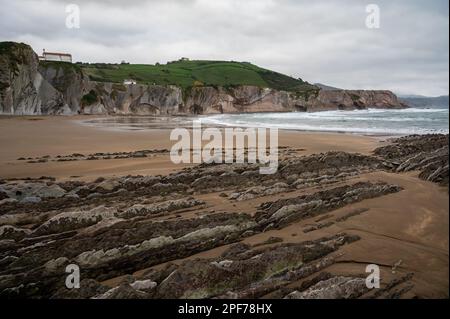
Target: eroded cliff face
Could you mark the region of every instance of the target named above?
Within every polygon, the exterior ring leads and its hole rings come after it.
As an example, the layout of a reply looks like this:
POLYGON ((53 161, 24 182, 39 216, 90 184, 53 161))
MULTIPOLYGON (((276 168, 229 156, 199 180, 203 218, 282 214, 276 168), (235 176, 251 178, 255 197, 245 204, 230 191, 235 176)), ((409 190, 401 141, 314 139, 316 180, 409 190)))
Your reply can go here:
MULTIPOLYGON (((98 94, 97 100, 94 104, 94 107, 103 109, 105 113, 116 114, 159 115, 163 114, 167 115, 180 113, 179 108, 182 103, 182 93, 181 89, 175 86, 163 86, 131 85, 127 85, 107 83, 91 82, 90 85, 91 89, 98 94)), ((92 106, 82 104, 81 113, 92 113, 92 106)))
POLYGON ((351 110, 373 108, 405 108, 407 106, 399 101, 396 95, 389 91, 381 90, 377 91, 369 90, 343 90, 329 91, 319 90, 315 92, 307 92, 303 93, 279 91, 271 89, 252 86, 241 86, 229 89, 208 87, 194 88, 187 99, 185 111, 192 114, 232 113, 255 112, 287 112, 296 111, 311 112, 331 110, 351 110))
POLYGON ((42 63, 38 66, 38 71, 46 81, 48 83, 61 94, 63 99, 67 105, 67 108, 64 113, 67 114, 76 114, 80 109, 80 103, 83 96, 87 93, 86 91, 89 87, 89 79, 82 73, 81 69, 79 69, 70 64, 58 63, 48 63, 50 64, 42 63))
POLYGON ((292 102, 294 101, 289 97, 289 93, 270 89, 253 86, 238 86, 240 87, 226 88, 200 87, 194 88, 187 94, 185 112, 195 114, 233 113, 258 112, 277 112, 290 111, 294 110, 292 102))
POLYGON ((3 43, 0 50, 0 113, 22 115, 59 114, 127 114, 150 115, 199 114, 258 112, 280 112, 301 111, 310 112, 341 109, 348 110, 371 108, 406 108, 391 91, 321 90, 302 92, 289 92, 253 86, 221 87, 195 87, 185 90, 175 86, 145 85, 126 85, 115 83, 92 82, 77 65, 49 62, 39 63, 37 56, 27 44, 3 43))
POLYGON ((344 110, 351 110, 373 108, 391 108, 398 109, 407 107, 407 105, 401 102, 393 92, 386 90, 320 90, 316 97, 308 99, 305 104, 307 112, 308 111, 344 110))
POLYGON ((64 98, 70 106, 71 114, 136 114, 141 115, 158 114, 175 114, 179 113, 179 105, 183 103, 182 96, 182 92, 180 88, 173 86, 126 85, 115 83, 107 83, 91 81, 81 72, 66 69, 59 65, 40 66, 41 72, 46 80, 51 83, 63 94, 64 98))
POLYGON ((18 115, 60 114, 68 112, 68 106, 64 99, 62 94, 49 83, 44 78, 38 71, 39 60, 37 56, 31 48, 27 45, 10 42, 2 43, 0 50, 0 113, 18 115))

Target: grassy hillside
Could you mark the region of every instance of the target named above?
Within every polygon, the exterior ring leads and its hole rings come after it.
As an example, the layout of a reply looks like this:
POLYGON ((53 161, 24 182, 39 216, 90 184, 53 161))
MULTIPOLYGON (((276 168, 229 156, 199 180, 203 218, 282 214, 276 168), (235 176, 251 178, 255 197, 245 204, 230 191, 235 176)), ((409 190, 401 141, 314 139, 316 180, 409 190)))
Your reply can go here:
POLYGON ((28 62, 32 61, 34 53, 30 46, 23 43, 9 42, 0 42, 0 63, 4 65, 9 67, 12 71, 17 72, 18 70, 17 68, 19 64, 25 64, 28 62))
POLYGON ((120 64, 83 64, 82 66, 84 71, 92 80, 104 82, 116 82, 121 83, 125 79, 134 79, 142 84, 175 85, 185 88, 196 86, 222 86, 227 87, 241 85, 252 85, 290 91, 306 91, 315 88, 301 79, 296 79, 279 73, 264 69, 246 62, 206 61, 176 61, 164 65, 120 64))

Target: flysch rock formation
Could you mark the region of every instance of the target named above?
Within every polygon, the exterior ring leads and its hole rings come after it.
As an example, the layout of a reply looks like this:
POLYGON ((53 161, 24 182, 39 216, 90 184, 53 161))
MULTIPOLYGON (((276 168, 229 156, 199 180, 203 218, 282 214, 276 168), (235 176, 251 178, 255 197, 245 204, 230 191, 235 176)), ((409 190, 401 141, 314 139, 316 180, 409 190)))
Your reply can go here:
POLYGON ((397 174, 410 170, 418 171, 419 178, 448 186, 448 156, 444 157, 441 153, 448 150, 448 134, 401 138, 375 150, 372 155, 331 152, 304 156, 288 153, 281 154, 279 171, 273 175, 260 175, 258 164, 203 164, 164 176, 132 176, 101 178, 91 182, 75 181, 58 181, 49 177, 34 179, 0 181, 0 297, 11 298, 248 298, 382 298, 421 297, 422 290, 414 290, 414 274, 410 269, 396 266, 390 278, 384 277, 382 288, 370 292, 364 283, 365 273, 349 270, 344 274, 332 270, 344 254, 342 250, 359 242, 361 237, 342 226, 344 222, 374 212, 366 208, 348 209, 342 214, 336 215, 337 210, 369 201, 399 194, 406 189, 390 181, 360 177, 372 175, 397 174), (317 234, 310 240, 288 241, 273 236, 255 243, 254 239, 263 234, 286 231, 294 225, 297 232, 317 234), (66 265, 78 264, 82 274, 80 289, 66 289, 66 265), (221 246, 226 246, 219 254, 208 253, 221 246), (197 253, 209 252, 200 258, 197 253), (316 233, 325 227, 327 232, 316 233))
POLYGON ((309 112, 340 109, 347 110, 374 108, 402 108, 406 107, 392 92, 380 90, 317 90, 313 92, 290 92, 252 86, 220 87, 194 87, 187 90, 171 85, 125 85, 119 83, 92 82, 77 65, 66 63, 40 63, 37 56, 29 45, 10 42, 4 42, 0 51, 0 114, 24 115, 59 114, 131 114, 144 115, 201 114, 256 112, 281 112, 302 111, 309 112))
POLYGON ((57 114, 70 113, 69 108, 63 97, 63 95, 48 82, 44 78, 38 70, 38 57, 28 45, 22 44, 10 43, 9 45, 3 46, 0 52, 0 113, 5 114, 25 115, 44 114, 57 114))

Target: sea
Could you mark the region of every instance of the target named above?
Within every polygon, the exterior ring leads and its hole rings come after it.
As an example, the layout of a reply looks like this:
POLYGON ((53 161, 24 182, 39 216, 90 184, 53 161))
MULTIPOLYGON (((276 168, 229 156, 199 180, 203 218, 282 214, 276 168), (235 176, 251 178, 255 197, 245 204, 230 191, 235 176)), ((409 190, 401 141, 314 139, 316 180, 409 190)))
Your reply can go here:
POLYGON ((201 120, 202 125, 210 127, 252 127, 256 128, 260 127, 302 131, 321 132, 331 132, 352 133, 360 135, 399 135, 449 133, 449 107, 444 108, 418 108, 396 109, 372 109, 347 111, 343 110, 316 112, 312 113, 300 112, 272 113, 252 113, 205 115, 197 117, 170 117, 136 116, 111 117, 92 120, 82 121, 86 124, 109 129, 140 130, 159 128, 173 128, 183 126, 190 126, 193 120, 201 120))
POLYGON ((445 108, 421 108, 395 109, 374 109, 347 111, 327 111, 311 113, 300 112, 288 113, 262 113, 240 114, 224 114, 207 116, 201 119, 203 123, 213 126, 264 127, 291 130, 326 132, 332 132, 355 133, 367 135, 403 135, 420 134, 449 133, 449 107, 445 108))

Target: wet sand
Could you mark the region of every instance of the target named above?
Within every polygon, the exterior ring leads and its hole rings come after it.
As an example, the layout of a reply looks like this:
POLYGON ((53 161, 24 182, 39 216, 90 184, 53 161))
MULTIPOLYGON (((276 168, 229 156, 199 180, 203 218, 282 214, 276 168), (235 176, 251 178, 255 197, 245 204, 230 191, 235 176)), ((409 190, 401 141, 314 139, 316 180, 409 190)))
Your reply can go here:
MULTIPOLYGON (((49 176, 62 180, 69 179, 91 180, 101 176, 146 175, 166 174, 182 168, 187 165, 175 165, 171 162, 168 154, 154 156, 150 158, 135 158, 92 161, 29 163, 25 161, 18 161, 19 158, 66 155, 75 153, 88 154, 99 152, 128 152, 149 149, 170 149, 175 142, 169 140, 171 129, 133 130, 103 129, 81 124, 79 122, 95 119, 99 117, 75 116, 77 117, 0 117, 0 178, 19 178, 49 176)), ((368 155, 374 148, 381 146, 380 137, 361 136, 348 134, 328 133, 314 133, 290 131, 279 131, 279 146, 288 146, 295 148, 302 149, 298 154, 305 155, 329 151, 357 152, 368 155)))

